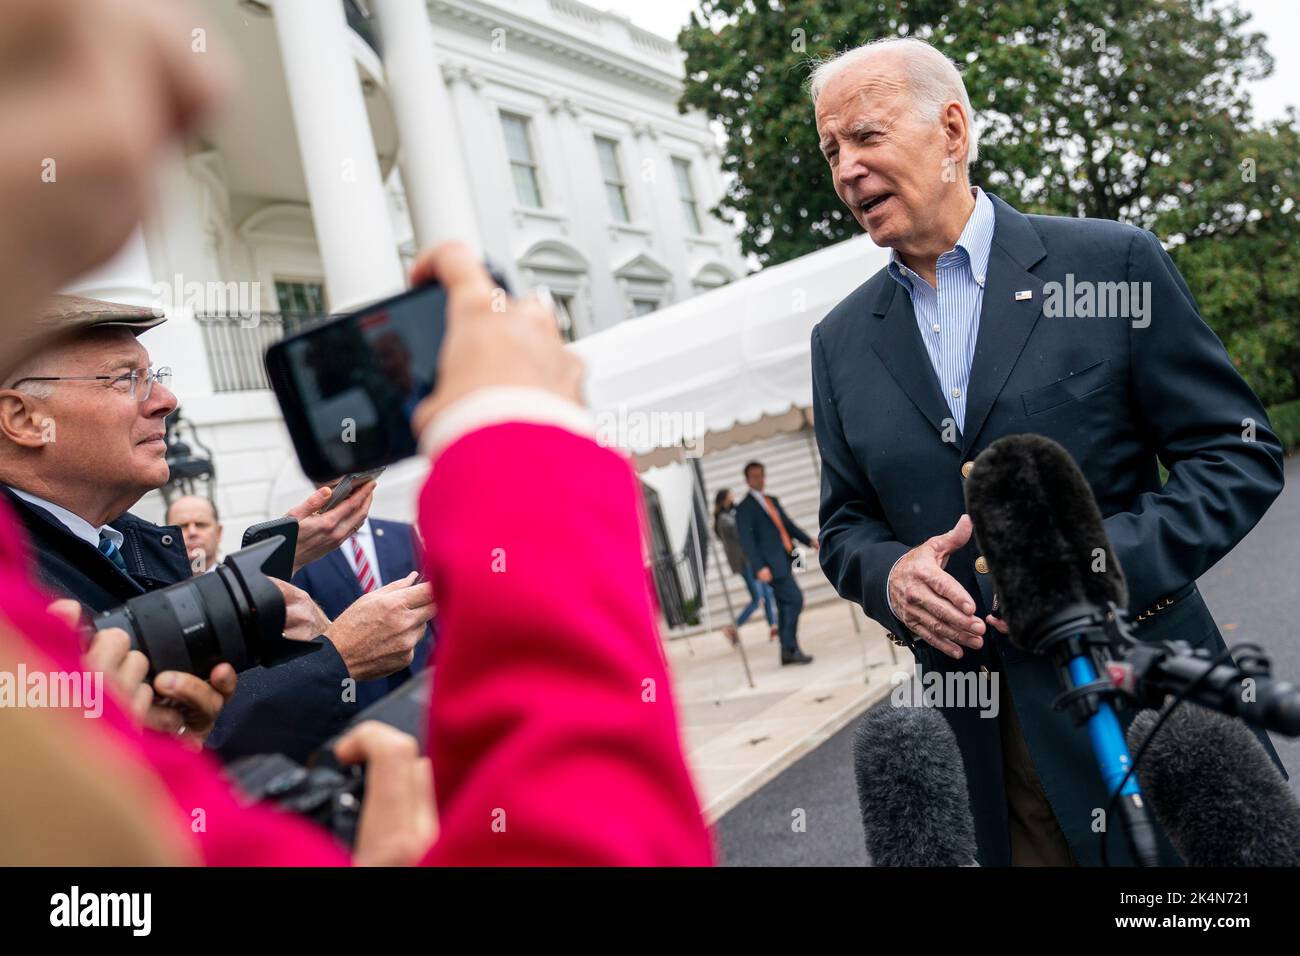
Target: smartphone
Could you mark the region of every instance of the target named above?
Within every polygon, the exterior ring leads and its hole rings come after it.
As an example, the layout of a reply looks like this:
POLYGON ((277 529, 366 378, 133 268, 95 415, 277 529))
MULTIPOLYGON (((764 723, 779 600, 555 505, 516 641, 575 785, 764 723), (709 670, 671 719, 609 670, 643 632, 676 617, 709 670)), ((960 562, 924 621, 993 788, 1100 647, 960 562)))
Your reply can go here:
POLYGON ((363 474, 415 455, 418 445, 409 423, 417 407, 434 389, 440 349, 445 332, 446 293, 442 286, 430 283, 273 343, 265 355, 266 369, 303 470, 312 480, 324 483, 342 475, 363 474))
POLYGON ((351 473, 344 476, 332 490, 331 496, 324 507, 320 509, 320 513, 324 513, 343 503, 352 492, 355 487, 368 481, 376 479, 384 472, 386 468, 378 468, 367 472, 359 473, 351 473))

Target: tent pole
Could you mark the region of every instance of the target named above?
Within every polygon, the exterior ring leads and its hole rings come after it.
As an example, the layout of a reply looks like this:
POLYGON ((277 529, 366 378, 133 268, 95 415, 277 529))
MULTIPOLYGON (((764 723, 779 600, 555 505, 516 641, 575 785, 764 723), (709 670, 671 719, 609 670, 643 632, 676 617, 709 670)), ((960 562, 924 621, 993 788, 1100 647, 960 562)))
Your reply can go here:
MULTIPOLYGON (((691 458, 691 466, 695 495, 705 515, 709 513, 699 457, 691 458)), ((712 631, 711 614, 708 609, 707 590, 707 574, 700 554, 702 590, 701 602, 705 609, 707 627, 712 631)), ((743 643, 738 637, 735 647, 740 654, 748 686, 752 689, 756 687, 743 643)), ((710 553, 722 581, 722 566, 719 562, 716 545, 705 529, 705 535, 710 553)), ((726 584, 723 579, 723 596, 728 609, 729 622, 734 622, 736 617, 726 584)))

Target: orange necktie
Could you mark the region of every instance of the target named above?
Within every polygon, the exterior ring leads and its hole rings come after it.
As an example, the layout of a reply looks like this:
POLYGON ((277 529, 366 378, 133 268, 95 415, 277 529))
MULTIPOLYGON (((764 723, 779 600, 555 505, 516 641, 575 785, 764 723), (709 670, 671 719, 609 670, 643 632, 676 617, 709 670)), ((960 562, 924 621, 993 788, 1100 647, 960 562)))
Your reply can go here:
POLYGON ((770 500, 766 495, 761 495, 762 500, 770 518, 777 528, 780 534, 786 554, 789 554, 793 549, 792 541, 770 500))

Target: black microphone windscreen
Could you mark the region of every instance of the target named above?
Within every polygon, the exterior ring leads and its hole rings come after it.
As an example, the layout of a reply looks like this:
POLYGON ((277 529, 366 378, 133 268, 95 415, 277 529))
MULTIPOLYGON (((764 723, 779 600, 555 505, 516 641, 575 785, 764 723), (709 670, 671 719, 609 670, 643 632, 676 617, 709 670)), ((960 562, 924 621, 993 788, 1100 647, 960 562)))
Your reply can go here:
POLYGON ((965 866, 975 864, 977 848, 974 823, 964 766, 954 733, 942 713, 933 708, 894 707, 884 703, 861 718, 854 736, 854 762, 866 847, 873 866, 965 866))
MULTIPOLYGON (((1194 866, 1300 866, 1300 805, 1258 739, 1240 720, 1185 701, 1170 715, 1138 763, 1137 774, 1142 790, 1174 846, 1187 864, 1194 866)), ((1145 709, 1134 718, 1126 737, 1134 757, 1156 723, 1157 712, 1145 709)))
POLYGON ((994 442, 976 458, 964 491, 978 547, 987 562, 999 600, 998 614, 1009 624, 1011 642, 1022 649, 1033 650, 1028 644, 1037 625, 1072 604, 1128 606, 1124 576, 1107 537, 1094 495, 1075 462, 1059 444, 1042 436, 1025 434, 1005 437, 994 442))

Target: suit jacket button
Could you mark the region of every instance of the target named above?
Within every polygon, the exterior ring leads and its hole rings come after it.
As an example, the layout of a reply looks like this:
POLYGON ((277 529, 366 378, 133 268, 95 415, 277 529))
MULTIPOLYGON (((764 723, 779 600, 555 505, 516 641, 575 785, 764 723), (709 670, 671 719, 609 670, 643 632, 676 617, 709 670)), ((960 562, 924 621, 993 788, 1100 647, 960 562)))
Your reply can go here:
POLYGON ((978 573, 983 574, 989 573, 989 566, 985 557, 981 555, 975 560, 975 569, 978 573))
POLYGON ((963 479, 968 478, 973 470, 974 465, 973 461, 966 461, 961 467, 961 475, 963 479))

